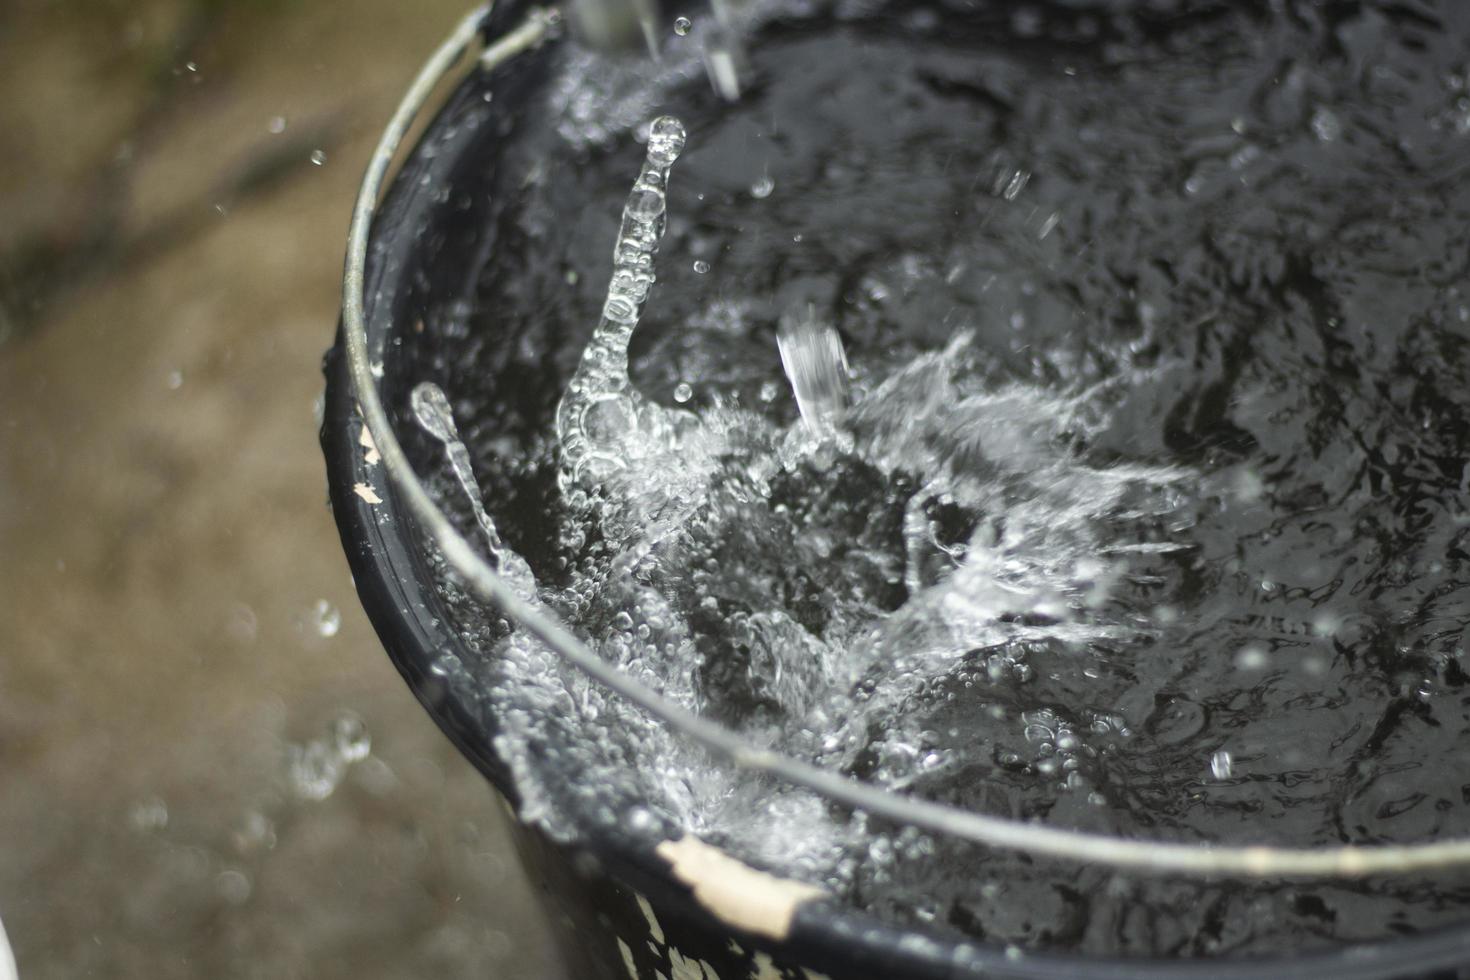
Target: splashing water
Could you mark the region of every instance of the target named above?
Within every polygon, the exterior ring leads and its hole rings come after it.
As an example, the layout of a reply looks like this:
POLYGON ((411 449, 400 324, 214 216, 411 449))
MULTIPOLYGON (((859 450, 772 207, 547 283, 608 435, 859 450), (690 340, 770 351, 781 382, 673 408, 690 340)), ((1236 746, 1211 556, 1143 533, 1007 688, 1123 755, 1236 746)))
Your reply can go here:
MULTIPOLYGON (((642 286, 596 295, 585 235, 564 216, 605 200, 603 181, 548 179, 490 211, 495 220, 536 233, 550 263, 485 267, 474 299, 486 332, 437 338, 468 358, 442 375, 457 398, 487 397, 476 418, 512 424, 468 440, 500 530, 536 571, 538 600, 622 671, 750 739, 869 782, 983 812, 1125 836, 1304 846, 1422 840, 1465 832, 1459 738, 1466 650, 1463 287, 1453 277, 1468 199, 1442 177, 1464 147, 1443 106, 1464 91, 1416 70, 1423 55, 1462 76, 1450 37, 1394 15, 1341 14, 1345 42, 1408 70, 1366 93, 1353 65, 1316 55, 1318 21, 1257 12, 1151 25, 1056 6, 1026 15, 847 11, 855 27, 762 34, 741 114, 707 98, 696 44, 670 46, 683 61, 660 84, 634 84, 611 67, 554 104, 542 127, 562 163, 632 133, 655 105, 688 105, 690 129, 717 150, 680 163, 673 194, 629 201, 642 286), (601 326, 563 403, 509 404, 534 363, 537 385, 566 388, 555 304, 581 304, 601 326), (1071 49, 1095 86, 1030 55, 1036 32, 1082 38, 1089 17, 1121 25, 1071 49), (673 207, 665 266, 652 282, 662 211, 673 207), (1230 63, 1197 58, 1203 38, 1230 63), (503 312, 525 329, 495 332, 503 312)), ((1119 880, 1104 869, 1046 865, 884 826, 711 761, 469 603, 450 612, 467 641, 433 666, 486 706, 530 820, 569 838, 596 820, 702 834, 749 861, 816 884, 897 924, 954 928, 974 939, 1110 953, 1199 955, 1301 948, 1450 923, 1467 893, 1459 879, 1276 886, 1119 880)), ((463 504, 453 511, 478 544, 486 536, 463 504)), ((465 484, 440 457, 438 490, 465 484)))
POLYGON ((455 477, 469 502, 484 539, 486 548, 497 571, 511 583, 520 597, 532 601, 535 597, 534 577, 524 559, 506 546, 484 506, 474 473, 469 453, 459 436, 449 401, 442 389, 430 382, 422 382, 411 391, 410 403, 416 420, 422 429, 443 444, 448 462, 455 477))
POLYGON ((809 308, 804 317, 784 317, 778 336, 778 345, 782 364, 794 393, 803 423, 812 437, 819 439, 831 439, 837 436, 837 423, 846 406, 848 386, 846 354, 836 330, 816 319, 814 311, 809 308))
MULTIPOLYGON (((1144 637, 1149 626, 1119 614, 1114 595, 1134 584, 1130 556, 1183 548, 1169 536, 1177 485, 1193 477, 1184 470, 1124 465, 1089 467, 1072 447, 1095 426, 1100 389, 1066 396, 1020 387, 992 391, 977 381, 980 356, 965 333, 939 351, 920 355, 852 399, 842 339, 808 307, 783 316, 776 350, 800 410, 796 424, 784 428, 718 394, 700 411, 659 405, 638 390, 628 376, 628 347, 655 280, 654 260, 666 222, 668 174, 686 139, 681 123, 665 116, 651 125, 647 157, 625 205, 602 315, 556 412, 560 488, 568 513, 561 544, 575 557, 566 587, 542 590, 539 599, 582 627, 605 656, 686 706, 742 727, 753 741, 898 786, 953 764, 958 755, 924 749, 933 691, 982 651, 992 676, 1029 677, 1028 653, 1050 643, 1083 655, 1087 643, 1144 637)), ((620 720, 659 761, 648 773, 654 791, 686 825, 741 842, 768 860, 785 862, 832 847, 830 820, 808 802, 755 792, 745 777, 709 768, 631 712, 620 720), (805 816, 775 831, 769 820, 794 808, 805 816)), ((413 400, 422 425, 447 446, 451 468, 466 494, 478 496, 442 392, 421 384, 413 400)), ((525 636, 511 635, 504 647, 504 687, 547 685, 555 660, 525 636)), ((554 739, 537 719, 516 713, 496 744, 532 785, 537 762, 526 747, 554 739)), ((1058 721, 1037 774, 1080 788, 1080 738, 1058 721)), ((531 581, 476 499, 471 503, 492 555, 531 581)), ((597 702, 585 682, 570 677, 567 686, 586 712, 597 702)), ((551 803, 529 791, 527 818, 550 817, 551 803)))
POLYGON ((666 189, 670 168, 684 147, 685 133, 681 122, 670 117, 659 117, 650 126, 647 157, 624 209, 614 256, 614 267, 600 322, 557 411, 556 429, 562 457, 572 483, 603 478, 628 467, 637 454, 657 451, 653 443, 632 438, 642 431, 663 432, 663 413, 632 387, 628 375, 628 345, 654 280, 653 258, 666 225, 666 189))

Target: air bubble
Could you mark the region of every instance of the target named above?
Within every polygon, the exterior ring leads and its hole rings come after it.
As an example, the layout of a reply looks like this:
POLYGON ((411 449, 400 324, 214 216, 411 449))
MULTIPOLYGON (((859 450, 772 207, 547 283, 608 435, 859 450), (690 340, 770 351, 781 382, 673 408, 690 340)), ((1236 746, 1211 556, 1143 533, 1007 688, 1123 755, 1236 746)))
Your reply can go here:
POLYGON ((652 221, 664 213, 666 204, 664 195, 658 191, 645 188, 635 188, 628 200, 625 209, 626 213, 642 221, 652 221))

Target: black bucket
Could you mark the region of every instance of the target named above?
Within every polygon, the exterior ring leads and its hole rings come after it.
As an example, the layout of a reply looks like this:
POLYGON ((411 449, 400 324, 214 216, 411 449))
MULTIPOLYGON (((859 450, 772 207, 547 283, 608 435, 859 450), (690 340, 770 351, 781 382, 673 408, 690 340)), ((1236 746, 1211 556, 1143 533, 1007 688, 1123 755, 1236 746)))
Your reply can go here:
MULTIPOLYGON (((572 975, 587 978, 836 978, 1427 977, 1470 976, 1470 930, 1463 929, 1269 959, 1152 960, 1084 958, 959 941, 951 934, 895 927, 867 913, 826 900, 810 901, 791 885, 698 844, 681 845, 589 820, 587 833, 573 844, 557 843, 535 828, 518 824, 518 841, 532 877, 541 884, 572 975)), ((410 423, 407 392, 419 381, 435 380, 452 393, 464 372, 484 370, 517 344, 517 330, 558 331, 547 323, 507 322, 496 336, 465 328, 478 277, 492 252, 509 250, 526 262, 537 243, 515 239, 502 219, 517 182, 537 162, 537 143, 524 138, 524 111, 557 77, 555 21, 539 11, 508 7, 471 16, 429 66, 405 104, 413 111, 437 84, 442 104, 375 210, 376 179, 370 179, 359 218, 372 221, 361 282, 355 280, 349 258, 348 292, 359 290, 365 347, 389 421, 419 473, 429 468, 433 447, 410 423), (479 39, 490 43, 494 64, 473 66, 452 85, 442 78, 479 39)), ((333 509, 362 603, 396 667, 445 733, 515 807, 517 789, 491 743, 498 723, 468 678, 443 669, 446 651, 465 664, 475 658, 454 625, 459 614, 445 604, 443 558, 390 469, 402 462, 374 447, 341 337, 326 359, 327 397, 322 432, 333 509)), ((576 345, 559 360, 521 379, 484 410, 504 425, 521 424, 517 403, 555 404, 576 345)), ((382 174, 397 139, 406 132, 411 111, 401 114, 373 167, 382 174)), ((535 501, 527 498, 513 505, 533 523, 535 501)), ((607 242, 594 242, 588 254, 608 252, 607 242)))

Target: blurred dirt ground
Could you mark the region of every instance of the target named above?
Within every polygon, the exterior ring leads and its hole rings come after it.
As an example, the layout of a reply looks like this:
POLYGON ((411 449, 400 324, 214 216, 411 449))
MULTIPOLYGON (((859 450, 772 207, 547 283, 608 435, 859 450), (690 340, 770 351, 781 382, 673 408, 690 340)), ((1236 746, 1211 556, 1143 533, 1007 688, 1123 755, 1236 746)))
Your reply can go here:
POLYGON ((25 979, 87 977, 553 977, 540 911, 506 843, 503 812, 486 785, 442 738, 392 669, 359 609, 327 506, 314 415, 321 352, 331 340, 349 206, 373 139, 419 63, 466 9, 458 2, 10 0, 0 6, 0 913, 25 979), (350 762, 361 750, 360 721, 371 736, 371 755, 350 762))

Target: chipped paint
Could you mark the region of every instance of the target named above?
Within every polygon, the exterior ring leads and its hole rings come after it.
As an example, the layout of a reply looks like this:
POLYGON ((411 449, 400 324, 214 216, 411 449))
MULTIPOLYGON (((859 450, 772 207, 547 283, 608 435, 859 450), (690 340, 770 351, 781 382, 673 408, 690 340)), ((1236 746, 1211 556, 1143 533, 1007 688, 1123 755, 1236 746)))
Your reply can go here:
POLYGON ((365 424, 360 430, 359 445, 366 450, 363 461, 369 466, 375 465, 380 461, 381 457, 375 443, 370 429, 365 424))
POLYGON ((635 895, 637 902, 650 928, 651 933, 655 941, 660 944, 665 943, 665 935, 649 902, 641 895, 635 895))
POLYGON ((725 924, 749 933, 780 941, 787 938, 795 911, 804 902, 824 897, 825 893, 819 888, 756 870, 692 835, 687 835, 678 841, 665 841, 656 847, 656 853, 670 863, 673 876, 693 889, 695 899, 708 911, 725 924))
POLYGON ((721 980, 717 972, 705 962, 691 958, 686 958, 671 946, 668 950, 668 956, 671 967, 671 973, 670 980, 721 980))
MULTIPOLYGON (((786 980, 792 975, 789 970, 784 973, 775 964, 771 957, 763 952, 756 952, 755 957, 756 973, 750 980, 786 980)), ((828 976, 803 969, 798 969, 796 974, 806 980, 831 980, 828 976)))
MULTIPOLYGON (((726 949, 731 956, 749 963, 738 974, 722 973, 708 961, 686 956, 667 940, 664 930, 652 905, 643 895, 634 892, 634 897, 649 929, 650 938, 647 944, 653 955, 667 966, 667 970, 655 969, 649 974, 639 972, 632 949, 624 939, 616 938, 627 977, 631 980, 794 980, 831 980, 828 976, 800 968, 779 968, 770 955, 761 951, 748 951, 732 938, 727 941, 726 949)), ((798 884, 764 875, 782 886, 798 884)), ((743 874, 763 874, 740 864, 743 874)))
POLYGON ((354 485, 353 490, 360 498, 369 504, 379 504, 383 502, 371 486, 363 482, 359 482, 354 485))

